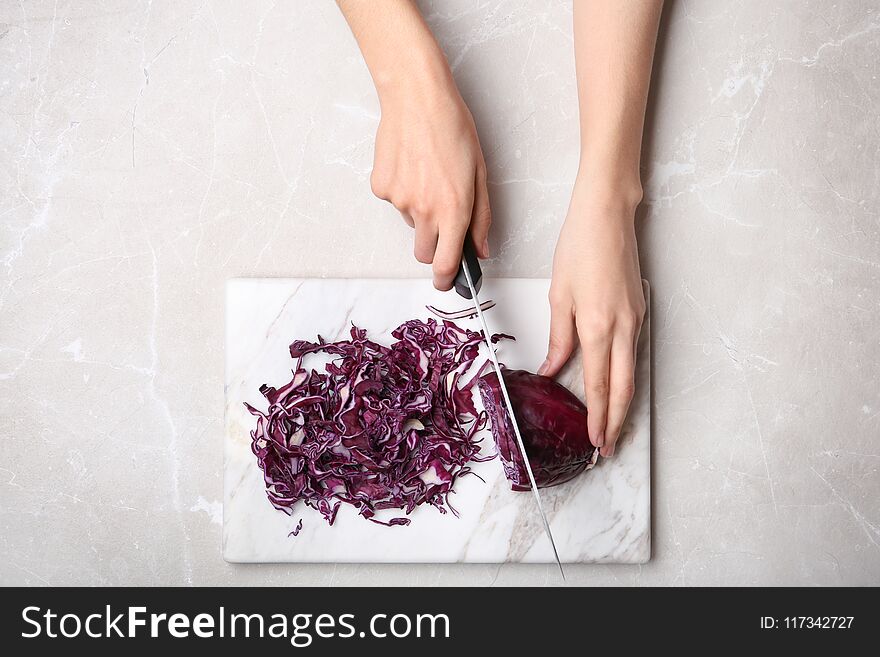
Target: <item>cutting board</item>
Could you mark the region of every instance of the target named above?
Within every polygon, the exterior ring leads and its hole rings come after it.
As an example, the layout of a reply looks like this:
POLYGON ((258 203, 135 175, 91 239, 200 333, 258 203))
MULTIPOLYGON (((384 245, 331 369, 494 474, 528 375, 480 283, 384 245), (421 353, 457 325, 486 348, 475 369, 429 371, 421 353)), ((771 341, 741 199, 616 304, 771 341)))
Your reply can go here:
MULTIPOLYGON (((226 288, 226 416, 223 529, 223 556, 229 562, 550 562, 554 559, 531 493, 511 492, 498 459, 471 465, 480 478, 469 476, 457 479, 450 501, 461 517, 429 507, 414 510, 410 526, 385 527, 362 519, 351 506, 343 505, 332 528, 316 511, 301 505, 291 517, 273 508, 266 497, 262 474, 250 449, 253 419, 243 406, 245 401, 264 411, 268 405, 258 389, 264 383, 277 387, 290 380, 292 363, 287 347, 295 339, 314 339, 319 334, 328 340, 347 338, 351 322, 367 330, 369 338, 389 345, 392 330, 409 318, 430 318, 427 303, 448 311, 464 308, 467 303, 452 292, 440 293, 425 279, 232 279, 226 288), (303 528, 297 537, 288 536, 301 518, 303 528)), ((616 454, 568 483, 542 490, 542 498, 563 563, 599 562, 642 563, 650 558, 650 321, 646 318, 639 345, 636 395, 616 454)), ((498 302, 486 315, 491 330, 513 334, 517 340, 499 342, 498 359, 509 367, 536 370, 545 356, 549 326, 548 279, 485 279, 480 299, 498 302)), ((582 398, 583 390, 580 357, 575 357, 559 379, 582 398)), ((479 331, 476 319, 456 321, 461 325, 479 331)), ((495 450, 490 437, 483 441, 484 450, 495 450)))

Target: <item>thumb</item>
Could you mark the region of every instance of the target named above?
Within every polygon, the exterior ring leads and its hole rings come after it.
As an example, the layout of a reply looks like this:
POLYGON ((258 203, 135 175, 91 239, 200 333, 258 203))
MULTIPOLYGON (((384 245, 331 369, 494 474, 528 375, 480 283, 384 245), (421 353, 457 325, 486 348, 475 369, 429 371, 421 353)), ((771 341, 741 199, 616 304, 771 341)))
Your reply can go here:
POLYGON ((569 358, 575 347, 577 336, 573 312, 567 305, 551 305, 551 316, 549 342, 547 356, 544 362, 538 370, 538 374, 551 377, 556 375, 569 358))

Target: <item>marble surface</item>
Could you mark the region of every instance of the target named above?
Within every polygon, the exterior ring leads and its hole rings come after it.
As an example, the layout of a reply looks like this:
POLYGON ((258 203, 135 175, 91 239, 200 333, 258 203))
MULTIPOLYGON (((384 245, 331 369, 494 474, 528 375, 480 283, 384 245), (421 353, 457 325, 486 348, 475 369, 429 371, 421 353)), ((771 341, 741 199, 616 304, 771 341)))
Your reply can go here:
MULTIPOLYGON (((492 585, 556 583, 551 565, 228 565, 221 557, 224 324, 224 285, 232 277, 423 277, 426 269, 410 258, 412 234, 388 206, 370 196, 368 181, 379 108, 365 68, 333 2, 177 0, 24 1, 0 3, 0 582, 5 584, 492 585)), ((878 0, 779 2, 669 0, 663 20, 644 154, 646 198, 638 220, 643 272, 653 285, 653 559, 646 565, 587 565, 568 568, 572 584, 880 584, 880 342, 880 211, 877 54, 880 40, 878 0)), ((577 124, 569 2, 439 0, 423 4, 474 114, 487 159, 495 217, 488 276, 546 277, 577 164, 577 124)))
MULTIPOLYGON (((258 390, 264 382, 278 388, 288 381, 293 363, 288 348, 293 339, 345 339, 352 323, 366 330, 369 337, 384 345, 393 342, 392 330, 410 318, 432 318, 425 305, 452 310, 468 306, 457 294, 436 292, 429 279, 234 279, 226 288, 226 429, 224 457, 223 556, 230 562, 382 562, 555 563, 532 494, 512 492, 498 458, 470 465, 475 476, 458 478, 450 501, 460 516, 420 507, 410 515, 410 526, 389 528, 361 519, 353 508, 344 504, 331 527, 313 510, 300 506, 291 517, 273 508, 267 500, 262 473, 250 448, 254 417, 244 407, 245 402, 265 411, 268 403, 258 390), (302 518, 302 530, 295 538, 288 535, 302 518)), ((593 469, 564 484, 541 490, 541 497, 562 563, 644 563, 650 558, 650 323, 647 319, 640 340, 637 391, 614 459, 600 459, 593 469)), ((550 317, 546 302, 550 279, 503 279, 485 279, 479 297, 497 302, 485 315, 491 331, 513 334, 517 341, 501 341, 498 346, 498 359, 513 369, 536 369, 545 356, 550 317)), ((583 399, 583 371, 577 358, 559 379, 583 399)), ((488 428, 476 436, 482 443, 481 457, 490 457, 496 452, 488 428)), ((458 320, 459 325, 479 332, 479 321, 475 318, 458 320)), ((402 514, 390 509, 376 516, 384 521, 402 514)), ((306 368, 320 367, 323 357, 305 360, 306 368)), ((473 395, 478 410, 483 410, 479 394, 473 395)))

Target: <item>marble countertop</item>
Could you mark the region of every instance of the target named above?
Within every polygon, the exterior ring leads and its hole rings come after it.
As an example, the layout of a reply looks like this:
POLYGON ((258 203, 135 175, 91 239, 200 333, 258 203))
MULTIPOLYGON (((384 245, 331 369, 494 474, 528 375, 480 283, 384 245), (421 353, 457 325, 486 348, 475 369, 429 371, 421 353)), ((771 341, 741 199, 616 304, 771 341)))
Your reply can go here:
MULTIPOLYGON (((79 2, 61 0, 0 5, 0 544, 0 584, 90 584, 466 584, 493 585, 554 583, 552 565, 229 565, 221 558, 224 284, 237 276, 418 277, 427 272, 409 256, 411 235, 391 208, 370 196, 368 182, 378 105, 355 45, 333 3, 79 2)), ((880 18, 878 2, 702 3, 669 0, 663 24, 644 157, 646 196, 639 222, 643 269, 653 288, 654 425, 653 560, 644 566, 585 565, 567 571, 573 584, 880 584, 880 342, 880 194, 877 186, 880 18)), ((494 214, 490 276, 546 277, 577 162, 577 124, 569 4, 455 0, 423 4, 475 116, 488 163, 494 214)))

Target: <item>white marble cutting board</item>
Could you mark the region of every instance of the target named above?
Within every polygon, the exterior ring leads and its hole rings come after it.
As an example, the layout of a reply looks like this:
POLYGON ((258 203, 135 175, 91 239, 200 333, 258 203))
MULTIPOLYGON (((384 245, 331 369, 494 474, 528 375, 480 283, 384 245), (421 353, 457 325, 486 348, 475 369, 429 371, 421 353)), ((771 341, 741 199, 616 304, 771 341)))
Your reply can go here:
MULTIPOLYGON (((551 562, 553 558, 531 494, 510 491, 498 459, 472 465, 485 482, 470 476, 458 479, 451 500, 461 518, 429 508, 416 509, 410 526, 386 527, 362 519, 344 504, 331 528, 317 512, 303 506, 291 517, 273 508, 266 497, 262 474, 251 451, 249 432, 253 423, 243 401, 265 410, 267 403, 258 390, 263 382, 277 387, 290 379, 289 343, 295 339, 314 339, 318 333, 330 340, 347 337, 351 322, 367 330, 370 338, 388 344, 391 331, 408 318, 429 318, 426 303, 448 310, 465 308, 466 302, 453 293, 438 293, 426 279, 233 279, 226 286, 226 415, 223 556, 229 562, 551 562), (287 536, 302 517, 304 527, 297 537, 287 536)), ((541 491, 562 562, 642 563, 650 559, 650 324, 647 317, 640 341, 636 396, 614 459, 601 459, 594 469, 565 484, 541 491)), ((536 370, 545 354, 549 323, 547 279, 486 279, 480 298, 493 299, 499 304, 486 313, 491 331, 515 334, 517 340, 500 342, 499 359, 510 367, 536 370)), ((580 358, 575 358, 559 380, 582 397, 580 358)), ((457 321, 478 331, 477 319, 457 321)), ((493 449, 491 439, 485 440, 483 449, 493 449)))

